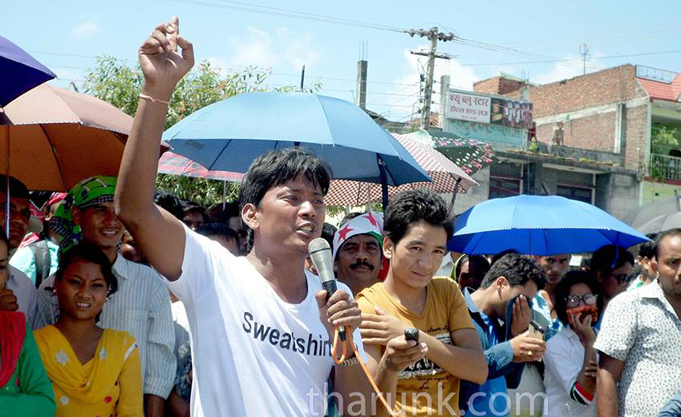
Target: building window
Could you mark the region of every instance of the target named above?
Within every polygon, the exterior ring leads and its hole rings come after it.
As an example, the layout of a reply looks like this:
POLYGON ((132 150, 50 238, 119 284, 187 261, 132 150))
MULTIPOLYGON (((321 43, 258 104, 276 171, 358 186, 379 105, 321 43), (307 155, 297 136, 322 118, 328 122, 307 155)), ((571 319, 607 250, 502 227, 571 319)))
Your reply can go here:
POLYGON ((592 188, 571 186, 565 185, 557 185, 557 195, 562 196, 566 198, 581 201, 592 205, 592 198, 593 190, 592 188))
POLYGON ((517 179, 498 177, 490 177, 489 199, 516 196, 521 194, 521 180, 517 179))

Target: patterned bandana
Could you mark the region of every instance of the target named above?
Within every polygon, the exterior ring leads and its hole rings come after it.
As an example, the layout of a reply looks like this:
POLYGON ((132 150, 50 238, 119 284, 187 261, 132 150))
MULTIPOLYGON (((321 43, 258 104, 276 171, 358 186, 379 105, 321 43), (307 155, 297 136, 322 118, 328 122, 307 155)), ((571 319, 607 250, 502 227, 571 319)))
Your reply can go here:
POLYGON ((368 234, 375 237, 378 241, 380 246, 382 247, 383 239, 382 235, 383 227, 383 218, 382 214, 374 212, 370 212, 354 218, 346 223, 335 233, 333 241, 333 259, 335 260, 339 248, 344 244, 346 240, 356 235, 363 234, 368 234))
POLYGON ((72 216, 72 208, 75 207, 81 210, 108 202, 113 202, 117 178, 115 177, 95 176, 82 181, 71 189, 64 200, 50 221, 50 228, 61 236, 60 250, 64 251, 77 244, 82 237, 80 226, 76 225, 73 221, 72 216))

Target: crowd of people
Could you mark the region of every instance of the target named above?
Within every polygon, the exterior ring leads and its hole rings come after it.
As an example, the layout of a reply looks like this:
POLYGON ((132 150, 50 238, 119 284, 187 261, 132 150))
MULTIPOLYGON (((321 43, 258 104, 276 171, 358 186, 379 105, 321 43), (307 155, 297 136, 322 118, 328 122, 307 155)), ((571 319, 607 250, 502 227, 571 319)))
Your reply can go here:
POLYGON ((347 214, 337 228, 325 222, 324 198, 332 178, 330 167, 311 153, 295 147, 259 155, 245 175, 237 201, 219 203, 207 208, 155 189, 158 150, 168 103, 176 84, 193 64, 193 46, 179 34, 178 20, 159 25, 139 50, 144 79, 139 105, 117 177, 96 176, 82 181, 67 193, 54 193, 43 205, 43 227, 39 235, 29 233, 31 194, 17 178, 1 177, 0 205, 9 201, 9 234, 0 231, 0 416, 335 416, 339 415, 550 416, 681 416, 681 229, 670 230, 631 250, 610 244, 587 256, 580 266, 571 266, 572 254, 534 256, 511 251, 485 256, 448 253, 447 242, 453 234, 454 219, 447 203, 433 192, 421 189, 403 192, 393 198, 383 214, 371 211, 347 214), (329 244, 338 291, 326 292, 308 255, 308 243, 321 235, 329 244), (337 337, 340 327, 348 332, 345 342, 337 337))

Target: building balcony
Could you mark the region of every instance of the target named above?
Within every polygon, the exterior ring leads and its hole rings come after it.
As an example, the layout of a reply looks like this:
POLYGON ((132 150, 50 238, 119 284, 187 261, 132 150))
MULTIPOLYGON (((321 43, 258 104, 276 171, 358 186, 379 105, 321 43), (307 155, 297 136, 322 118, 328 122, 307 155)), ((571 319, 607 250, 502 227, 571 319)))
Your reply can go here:
POLYGON ((677 157, 657 154, 651 154, 649 169, 649 175, 654 178, 664 180, 664 179, 681 181, 681 157, 677 157))

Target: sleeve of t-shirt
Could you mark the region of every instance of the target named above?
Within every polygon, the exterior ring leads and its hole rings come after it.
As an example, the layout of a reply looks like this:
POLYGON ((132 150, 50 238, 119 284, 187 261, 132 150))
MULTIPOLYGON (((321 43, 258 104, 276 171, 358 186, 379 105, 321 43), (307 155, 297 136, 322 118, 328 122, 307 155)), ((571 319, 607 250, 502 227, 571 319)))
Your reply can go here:
POLYGON ((186 305, 192 305, 214 286, 215 279, 216 267, 219 257, 234 257, 229 251, 223 250, 219 243, 211 240, 204 236, 200 235, 184 226, 185 232, 185 248, 181 276, 175 281, 166 281, 169 288, 177 298, 186 305))
POLYGON ((595 349, 613 358, 621 361, 625 361, 628 355, 630 348, 634 345, 637 329, 638 310, 632 302, 632 297, 627 295, 634 293, 626 293, 615 298, 609 303, 604 315, 599 334, 594 345, 595 349))
POLYGON ((449 305, 448 312, 449 317, 448 319, 450 332, 456 331, 456 330, 469 328, 474 329, 470 315, 464 297, 457 284, 453 280, 447 279, 442 281, 449 289, 448 294, 449 305))

